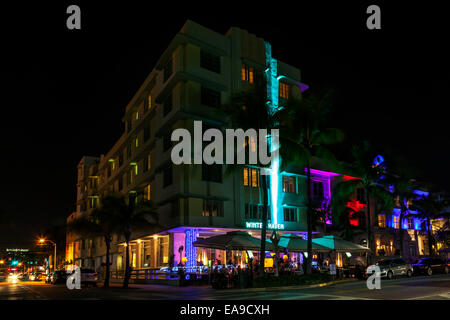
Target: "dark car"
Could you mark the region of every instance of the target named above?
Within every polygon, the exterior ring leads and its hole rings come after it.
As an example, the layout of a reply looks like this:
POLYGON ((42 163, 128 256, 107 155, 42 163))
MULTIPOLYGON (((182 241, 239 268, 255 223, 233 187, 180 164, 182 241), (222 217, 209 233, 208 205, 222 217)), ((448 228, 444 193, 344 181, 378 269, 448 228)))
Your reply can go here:
POLYGON ((413 263, 414 273, 417 274, 425 274, 430 276, 434 274, 435 273, 441 273, 448 274, 450 269, 447 262, 439 258, 433 258, 429 257, 427 258, 422 258, 413 263))
MULTIPOLYGON (((402 259, 398 258, 393 258, 391 259, 384 259, 377 262, 376 264, 380 269, 380 277, 383 278, 391 279, 398 276, 404 276, 411 277, 413 274, 413 268, 411 264, 406 262, 402 259)), ((367 270, 366 273, 367 275, 367 270)))
POLYGON ((85 268, 80 268, 81 274, 81 284, 88 285, 96 286, 99 278, 98 275, 98 273, 91 269, 85 268))
POLYGON ((67 272, 64 270, 57 270, 53 272, 50 277, 50 283, 53 284, 62 283, 66 283, 67 277, 67 272))

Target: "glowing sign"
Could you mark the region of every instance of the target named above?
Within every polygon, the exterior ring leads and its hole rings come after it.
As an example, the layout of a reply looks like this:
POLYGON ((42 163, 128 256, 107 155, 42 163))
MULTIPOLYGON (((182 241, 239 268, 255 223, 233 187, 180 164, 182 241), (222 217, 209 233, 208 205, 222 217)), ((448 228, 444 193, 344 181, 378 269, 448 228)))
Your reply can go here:
MULTIPOLYGON (((262 229, 262 222, 246 222, 245 224, 247 229, 262 229)), ((284 230, 284 224, 268 223, 267 224, 267 229, 274 230, 284 230)))

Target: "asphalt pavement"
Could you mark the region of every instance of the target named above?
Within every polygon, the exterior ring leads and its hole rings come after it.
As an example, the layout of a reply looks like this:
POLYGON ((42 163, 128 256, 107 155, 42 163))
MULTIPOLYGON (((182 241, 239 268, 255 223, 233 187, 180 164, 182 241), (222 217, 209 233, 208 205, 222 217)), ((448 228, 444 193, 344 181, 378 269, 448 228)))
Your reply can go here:
POLYGON ((64 284, 52 285, 41 282, 20 282, 14 283, 0 282, 0 300, 195 300, 199 299, 214 300, 373 300, 450 300, 450 275, 435 275, 430 277, 422 276, 381 281, 381 289, 368 290, 365 281, 354 280, 320 287, 308 288, 284 288, 260 290, 256 289, 232 290, 214 290, 210 286, 198 287, 182 287, 155 285, 138 285, 132 284, 129 289, 122 289, 119 284, 112 284, 111 288, 93 287, 84 287, 80 289, 69 290, 64 284))

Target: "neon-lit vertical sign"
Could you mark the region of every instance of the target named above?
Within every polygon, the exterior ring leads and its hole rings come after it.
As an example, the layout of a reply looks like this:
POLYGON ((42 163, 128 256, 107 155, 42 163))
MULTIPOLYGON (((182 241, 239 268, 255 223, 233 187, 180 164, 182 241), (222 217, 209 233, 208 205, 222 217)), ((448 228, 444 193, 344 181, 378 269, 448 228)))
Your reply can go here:
MULTIPOLYGON (((268 101, 266 103, 269 115, 273 115, 277 111, 279 107, 278 103, 279 89, 277 74, 277 60, 272 58, 271 51, 271 43, 265 42, 266 75, 267 85, 267 97, 268 101)), ((271 164, 270 183, 270 189, 271 195, 269 200, 271 204, 270 206, 271 210, 271 221, 277 225, 278 205, 279 177, 280 157, 274 157, 271 164)), ((269 138, 270 151, 273 152, 279 148, 279 144, 272 144, 269 138)))
POLYGON ((197 253, 197 249, 193 244, 197 239, 197 230, 195 229, 187 229, 185 233, 186 234, 185 245, 185 255, 187 259, 186 264, 187 267, 191 267, 196 266, 197 253))

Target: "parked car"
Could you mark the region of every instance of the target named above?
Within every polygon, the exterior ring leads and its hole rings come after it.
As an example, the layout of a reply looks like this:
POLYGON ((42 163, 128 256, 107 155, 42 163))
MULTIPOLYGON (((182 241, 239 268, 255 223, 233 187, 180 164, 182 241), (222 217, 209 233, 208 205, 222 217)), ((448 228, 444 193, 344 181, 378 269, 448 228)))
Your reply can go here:
POLYGON ((398 258, 392 258, 390 259, 384 259, 377 262, 376 266, 380 267, 380 277, 383 278, 391 279, 398 276, 404 276, 411 277, 413 274, 413 268, 411 264, 406 262, 402 259, 398 258))
POLYGON ((45 280, 46 275, 44 274, 46 273, 38 272, 34 272, 30 274, 29 280, 32 281, 40 281, 45 280))
POLYGON ((434 274, 435 273, 443 273, 448 274, 450 269, 447 262, 446 261, 439 258, 435 258, 430 257, 426 258, 422 258, 413 263, 414 273, 417 274, 425 274, 430 276, 434 274))
POLYGON ((4 272, 0 272, 0 281, 6 281, 8 277, 8 273, 4 272))
POLYGON ((64 270, 57 270, 53 272, 50 277, 50 283, 53 284, 62 283, 66 283, 67 277, 68 275, 66 271, 64 270))
POLYGON ((94 286, 98 285, 97 284, 98 278, 98 273, 96 272, 92 269, 84 268, 80 268, 81 274, 81 284, 89 285, 90 284, 94 286))

